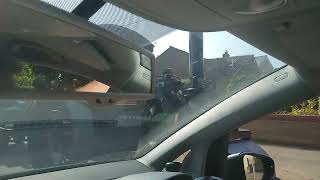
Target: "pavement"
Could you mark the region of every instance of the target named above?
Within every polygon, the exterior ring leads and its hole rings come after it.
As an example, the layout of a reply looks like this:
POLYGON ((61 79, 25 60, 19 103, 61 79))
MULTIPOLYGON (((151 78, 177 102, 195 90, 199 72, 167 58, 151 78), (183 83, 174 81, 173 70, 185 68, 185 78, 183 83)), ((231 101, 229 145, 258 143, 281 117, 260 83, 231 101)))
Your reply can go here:
POLYGON ((320 180, 320 150, 305 149, 303 148, 283 146, 273 145, 261 144, 264 150, 272 157, 275 162, 276 170, 277 177, 284 180, 320 180))

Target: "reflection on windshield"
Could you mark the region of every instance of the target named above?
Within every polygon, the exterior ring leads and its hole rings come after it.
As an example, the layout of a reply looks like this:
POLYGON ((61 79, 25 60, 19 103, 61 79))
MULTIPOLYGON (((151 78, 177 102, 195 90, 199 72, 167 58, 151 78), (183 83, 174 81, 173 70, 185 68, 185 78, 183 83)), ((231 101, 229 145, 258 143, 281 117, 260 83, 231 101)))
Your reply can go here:
POLYGON ((29 63, 16 61, 2 60, 0 63, 0 75, 1 84, 0 91, 24 90, 31 90, 39 92, 86 92, 107 93, 109 89, 109 86, 95 80, 92 80, 81 76, 47 67, 37 65, 29 63))
POLYGON ((139 140, 145 129, 148 125, 149 119, 147 115, 144 111, 144 104, 132 106, 119 106, 99 107, 93 106, 84 101, 78 101, 70 100, 66 101, 52 100, 36 100, 32 101, 16 100, 0 100, 0 112, 1 116, 0 129, 0 164, 1 174, 13 171, 29 170, 63 165, 110 160, 129 159, 134 158, 134 153, 137 149, 139 140))

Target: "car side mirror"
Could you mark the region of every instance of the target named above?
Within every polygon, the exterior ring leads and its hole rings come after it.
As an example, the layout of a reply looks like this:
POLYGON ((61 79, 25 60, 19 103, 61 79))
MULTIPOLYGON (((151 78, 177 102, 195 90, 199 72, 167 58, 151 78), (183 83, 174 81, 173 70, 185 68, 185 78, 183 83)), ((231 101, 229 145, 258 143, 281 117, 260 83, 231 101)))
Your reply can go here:
POLYGON ((168 172, 179 172, 181 168, 182 164, 179 162, 168 162, 167 164, 166 162, 165 170, 168 172))
POLYGON ((265 155, 247 152, 242 152, 244 153, 238 153, 229 155, 228 157, 227 164, 227 168, 226 179, 233 179, 254 180, 266 180, 273 179, 275 176, 275 168, 273 159, 265 155))

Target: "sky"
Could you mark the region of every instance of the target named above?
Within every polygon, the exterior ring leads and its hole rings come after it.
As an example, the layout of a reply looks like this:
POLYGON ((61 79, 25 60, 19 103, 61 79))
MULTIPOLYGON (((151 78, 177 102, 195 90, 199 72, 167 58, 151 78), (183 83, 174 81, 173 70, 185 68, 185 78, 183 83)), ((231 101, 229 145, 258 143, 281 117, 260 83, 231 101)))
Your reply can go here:
MULTIPOLYGON (((251 55, 258 56, 268 55, 268 57, 274 67, 276 68, 280 67, 284 65, 281 61, 277 59, 258 49, 244 41, 229 33, 225 31, 215 32, 204 33, 204 58, 208 59, 211 58, 215 58, 222 57, 222 54, 227 50, 230 56, 251 55)), ((177 30, 153 42, 155 46, 154 51, 155 56, 158 56, 171 46, 184 51, 189 52, 189 32, 177 30)))

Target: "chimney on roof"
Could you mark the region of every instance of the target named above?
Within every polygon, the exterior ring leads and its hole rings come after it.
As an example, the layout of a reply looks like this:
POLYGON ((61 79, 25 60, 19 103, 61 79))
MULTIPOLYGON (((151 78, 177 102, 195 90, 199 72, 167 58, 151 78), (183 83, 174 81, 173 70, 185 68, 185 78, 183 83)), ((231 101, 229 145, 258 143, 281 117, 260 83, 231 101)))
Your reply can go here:
POLYGON ((226 50, 224 54, 223 53, 223 58, 230 57, 230 55, 227 50, 226 50))

